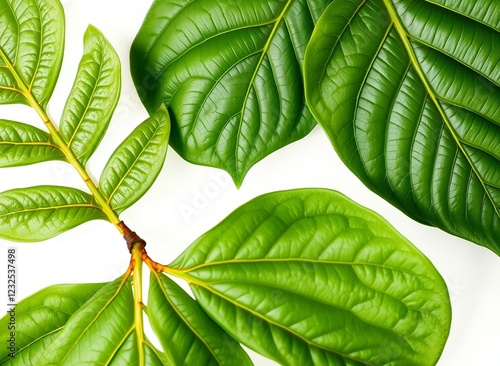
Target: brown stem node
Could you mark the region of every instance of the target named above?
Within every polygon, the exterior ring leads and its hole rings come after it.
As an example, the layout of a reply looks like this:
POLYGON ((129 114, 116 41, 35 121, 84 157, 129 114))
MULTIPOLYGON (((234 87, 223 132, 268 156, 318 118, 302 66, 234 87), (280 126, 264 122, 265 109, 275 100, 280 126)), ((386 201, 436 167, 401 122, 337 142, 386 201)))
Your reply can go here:
POLYGON ((139 237, 136 233, 137 232, 132 231, 127 227, 123 221, 120 221, 118 224, 123 233, 123 237, 125 240, 130 253, 132 253, 133 248, 134 244, 140 244, 143 249, 146 245, 146 241, 139 237))

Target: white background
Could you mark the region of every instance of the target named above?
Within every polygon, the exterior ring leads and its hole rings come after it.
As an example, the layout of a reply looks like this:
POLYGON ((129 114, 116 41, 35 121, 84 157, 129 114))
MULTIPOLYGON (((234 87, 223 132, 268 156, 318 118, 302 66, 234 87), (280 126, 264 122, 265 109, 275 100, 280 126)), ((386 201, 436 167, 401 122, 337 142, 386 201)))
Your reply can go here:
MULTIPOLYGON (((134 206, 122 214, 122 218, 131 228, 148 241, 148 252, 154 260, 167 264, 194 240, 241 204, 261 194, 278 190, 305 187, 321 187, 335 189, 381 214, 428 256, 443 276, 449 288, 453 309, 451 334, 438 366, 500 365, 500 259, 488 250, 430 227, 414 222, 365 188, 341 163, 322 130, 318 126, 309 136, 273 154, 256 165, 248 174, 240 190, 235 189, 228 175, 218 170, 192 165, 182 160, 173 150, 169 150, 165 167, 152 189, 134 206)), ((49 107, 49 113, 54 120, 58 121, 73 81, 82 51, 83 34, 89 23, 99 28, 116 48, 122 61, 123 88, 120 102, 108 132, 88 166, 92 176, 97 179, 107 159, 113 150, 134 127, 147 116, 136 94, 129 72, 129 48, 152 1, 112 0, 62 0, 66 15, 67 31, 65 57, 59 82, 49 107)), ((12 243, 0 240, 0 273, 6 273, 5 259, 8 247, 16 246, 18 253, 18 300, 49 285, 60 283, 77 283, 109 281, 121 275, 128 267, 129 255, 122 239, 114 227, 106 222, 90 222, 44 243, 12 243)), ((58 162, 0 170, 0 190, 43 184, 70 185, 86 189, 80 179, 66 163, 58 162)), ((43 127, 37 116, 28 107, 12 106, 0 106, 0 117, 22 121, 43 127)), ((6 276, 0 276, 0 304, 6 302, 6 276)), ((256 366, 275 365, 274 363, 252 353, 256 366)))

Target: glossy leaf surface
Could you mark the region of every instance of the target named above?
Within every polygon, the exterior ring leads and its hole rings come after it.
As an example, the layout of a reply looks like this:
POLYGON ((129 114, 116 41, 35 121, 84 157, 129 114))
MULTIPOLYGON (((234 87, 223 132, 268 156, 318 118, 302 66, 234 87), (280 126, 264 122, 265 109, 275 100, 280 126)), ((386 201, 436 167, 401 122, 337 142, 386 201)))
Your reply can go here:
POLYGON ((236 342, 207 316, 198 304, 174 282, 164 275, 157 273, 151 273, 147 312, 151 325, 173 365, 208 366, 229 365, 253 365, 248 356, 236 342))
POLYGON ((64 109, 61 120, 60 133, 82 165, 86 163, 97 147, 106 131, 118 101, 121 87, 121 68, 119 59, 116 52, 99 30, 89 25, 84 37, 84 54, 81 60, 73 87, 64 109))
POLYGON ((155 181, 164 163, 167 151, 170 128, 170 120, 166 107, 162 106, 156 113, 141 124, 131 133, 115 151, 106 165, 100 179, 100 190, 113 210, 118 214, 132 205, 146 193, 155 181))
POLYGON ((121 360, 127 359, 131 362, 136 361, 137 347, 137 342, 133 342, 134 326, 134 302, 130 280, 120 278, 104 286, 97 294, 74 314, 63 329, 53 341, 50 346, 41 357, 40 363, 46 366, 57 365, 125 365, 121 360))
MULTIPOLYGON (((101 283, 99 284, 55 285, 40 291, 18 303, 15 309, 15 323, 16 357, 12 358, 7 354, 11 351, 5 347, 0 348, 0 364, 4 366, 29 366, 36 365, 41 355, 47 348, 64 326, 72 314, 77 310, 98 291, 105 285, 101 283)), ((11 330, 9 330, 10 314, 0 320, 0 337, 4 340, 9 340, 11 330)))
POLYGON ((64 160, 64 155, 60 150, 51 140, 47 133, 33 126, 23 123, 5 120, 0 120, 0 167, 11 167, 32 164, 52 160, 64 160))
POLYGON ((310 107, 330 138, 341 159, 367 186, 415 219, 438 227, 451 233, 485 246, 500 254, 500 71, 500 2, 491 0, 469 1, 350 0, 336 1, 326 11, 317 25, 306 54, 305 67, 306 93, 310 107))
POLYGON ((63 8, 58 0, 0 0, 0 104, 27 103, 27 95, 31 95, 41 107, 45 107, 49 100, 58 77, 63 55, 65 26, 63 8))
POLYGON ((371 365, 416 366, 435 365, 443 349, 450 327, 450 301, 445 283, 428 259, 378 215, 356 204, 337 192, 326 190, 305 189, 272 193, 257 198, 239 208, 213 229, 201 237, 170 266, 169 271, 189 282, 198 301, 210 316, 238 341, 283 365, 371 365))
POLYGON ((305 105, 301 68, 306 46, 316 21, 330 0, 251 0, 240 2, 229 0, 157 0, 153 4, 133 44, 131 52, 131 69, 136 87, 147 109, 152 113, 164 102, 173 111, 173 120, 171 144, 181 156, 193 163, 226 169, 239 187, 251 166, 272 152, 308 134, 316 123, 305 105))
POLYGON ((89 194, 74 188, 55 186, 38 186, 36 187, 14 189, 0 193, 0 237, 16 241, 40 241, 48 239, 90 220, 107 218, 89 194))

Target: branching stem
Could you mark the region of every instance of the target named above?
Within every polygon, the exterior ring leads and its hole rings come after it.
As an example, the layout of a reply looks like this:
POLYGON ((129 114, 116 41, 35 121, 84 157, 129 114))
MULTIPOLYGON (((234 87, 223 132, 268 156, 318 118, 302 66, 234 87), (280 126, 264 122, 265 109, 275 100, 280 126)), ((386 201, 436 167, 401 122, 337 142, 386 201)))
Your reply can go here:
POLYGON ((144 337, 143 316, 143 311, 144 305, 142 301, 142 272, 143 256, 145 251, 142 243, 136 243, 133 247, 132 252, 133 274, 134 302, 134 321, 136 330, 139 355, 139 365, 141 366, 145 365, 145 360, 144 347, 145 341, 144 337))

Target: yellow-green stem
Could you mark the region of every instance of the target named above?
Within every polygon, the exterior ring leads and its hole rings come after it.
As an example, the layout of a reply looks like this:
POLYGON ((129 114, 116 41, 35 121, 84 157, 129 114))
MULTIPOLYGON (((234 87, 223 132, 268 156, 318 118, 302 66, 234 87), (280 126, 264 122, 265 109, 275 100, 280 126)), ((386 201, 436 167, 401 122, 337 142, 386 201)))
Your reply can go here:
POLYGON ((4 62, 6 66, 14 77, 19 87, 17 91, 23 95, 34 110, 35 110, 46 126, 54 142, 63 153, 68 161, 75 169, 87 185, 94 198, 112 224, 123 234, 122 229, 117 225, 120 221, 106 200, 102 195, 90 177, 85 169, 78 160, 64 140, 44 109, 40 105, 31 92, 30 88, 25 83, 22 78, 18 75, 17 71, 10 61, 0 49, 0 57, 4 62))
POLYGON ((139 365, 141 366, 145 365, 144 346, 145 342, 144 338, 143 323, 143 309, 144 305, 142 301, 142 271, 143 261, 142 257, 144 248, 142 242, 134 245, 132 252, 133 264, 133 277, 134 299, 134 321, 136 330, 139 355, 139 365))
POLYGON ((67 145, 57 129, 47 114, 36 101, 31 93, 26 92, 25 96, 33 109, 35 110, 42 120, 47 128, 54 142, 60 149, 63 153, 68 161, 75 169, 86 184, 97 203, 102 209, 112 224, 122 233, 122 231, 118 224, 120 220, 114 212, 106 200, 102 195, 85 169, 80 163, 69 147, 67 145))

